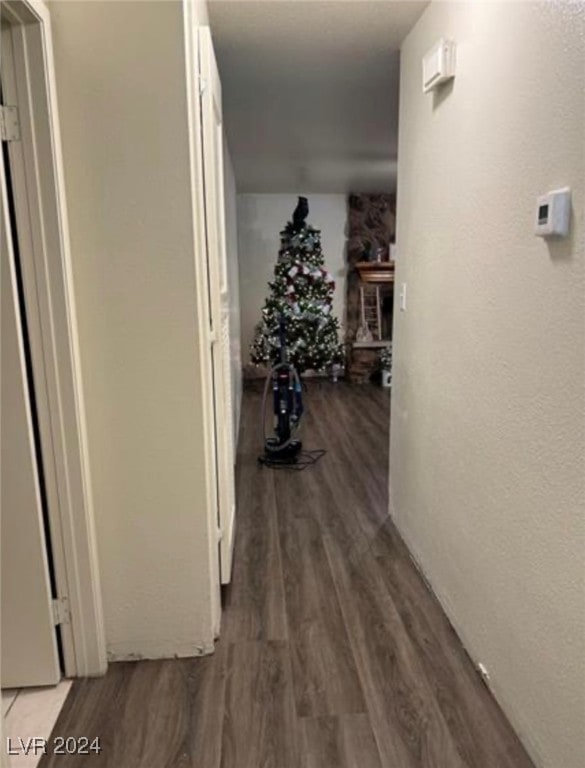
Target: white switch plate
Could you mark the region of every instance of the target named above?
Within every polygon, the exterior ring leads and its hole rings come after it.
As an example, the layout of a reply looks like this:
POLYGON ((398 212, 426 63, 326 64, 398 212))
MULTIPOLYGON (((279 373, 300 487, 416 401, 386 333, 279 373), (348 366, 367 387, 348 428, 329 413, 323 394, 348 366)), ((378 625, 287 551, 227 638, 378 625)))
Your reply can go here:
POLYGON ((399 305, 401 311, 406 311, 406 292, 407 288, 406 283, 401 283, 400 293, 399 298, 399 305))

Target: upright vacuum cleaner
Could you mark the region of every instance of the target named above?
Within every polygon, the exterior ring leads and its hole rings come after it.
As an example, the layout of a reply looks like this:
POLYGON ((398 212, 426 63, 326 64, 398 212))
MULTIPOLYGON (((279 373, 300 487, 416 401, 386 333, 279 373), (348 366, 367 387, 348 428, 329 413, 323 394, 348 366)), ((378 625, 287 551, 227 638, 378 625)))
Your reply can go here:
POLYGON ((259 464, 272 468, 277 468, 301 470, 314 463, 324 454, 325 450, 302 451, 302 441, 296 437, 302 421, 303 414, 302 383, 296 368, 288 360, 286 341, 286 330, 284 316, 281 315, 279 325, 280 360, 269 372, 266 379, 263 396, 261 418, 264 453, 258 459, 259 464), (266 437, 266 410, 270 386, 272 389, 272 397, 274 420, 274 436, 266 437))

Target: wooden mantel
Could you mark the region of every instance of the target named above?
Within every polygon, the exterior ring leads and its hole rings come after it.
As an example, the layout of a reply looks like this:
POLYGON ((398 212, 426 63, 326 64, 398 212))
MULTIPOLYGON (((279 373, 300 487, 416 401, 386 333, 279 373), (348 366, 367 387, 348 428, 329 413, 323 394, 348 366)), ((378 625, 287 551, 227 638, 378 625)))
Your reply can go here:
POLYGON ((360 281, 366 283, 394 283, 394 262, 365 262, 361 261, 354 264, 359 274, 360 281))

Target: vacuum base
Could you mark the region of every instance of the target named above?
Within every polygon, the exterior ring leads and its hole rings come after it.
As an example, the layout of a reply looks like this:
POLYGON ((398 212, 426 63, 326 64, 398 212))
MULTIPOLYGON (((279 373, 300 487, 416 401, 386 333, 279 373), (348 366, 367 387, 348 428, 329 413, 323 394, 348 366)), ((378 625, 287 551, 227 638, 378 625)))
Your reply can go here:
POLYGON ((299 440, 292 440, 283 448, 279 448, 279 443, 277 438, 270 438, 266 440, 264 455, 258 459, 262 462, 269 461, 272 463, 278 463, 280 462, 288 464, 294 462, 302 450, 302 442, 299 440))

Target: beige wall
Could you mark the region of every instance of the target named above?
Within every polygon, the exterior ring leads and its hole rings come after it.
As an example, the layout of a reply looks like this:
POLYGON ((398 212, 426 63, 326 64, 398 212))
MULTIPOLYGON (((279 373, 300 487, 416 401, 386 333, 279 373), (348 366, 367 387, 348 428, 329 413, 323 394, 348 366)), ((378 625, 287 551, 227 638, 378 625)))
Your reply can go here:
POLYGON ((400 257, 397 281, 407 283, 408 310, 395 315, 395 369, 392 409, 391 466, 392 514, 474 659, 487 665, 493 690, 539 766, 550 768, 582 768, 585 764, 584 415, 585 286, 584 273, 584 4, 554 3, 432 3, 405 41, 402 52, 397 238, 400 257), (573 189, 572 231, 569 239, 548 243, 533 235, 536 196, 566 184, 573 189), (440 95, 422 95, 421 57, 441 35, 457 41, 457 77, 440 95))
MULTIPOLYGON (((297 194, 238 194, 238 223, 240 274, 241 334, 241 357, 244 366, 250 362, 249 346, 253 338, 254 328, 261 318, 261 310, 269 292, 268 281, 272 279, 280 245, 280 232, 291 218, 297 202, 297 194)), ((344 321, 346 265, 346 245, 347 199, 344 194, 311 194, 300 192, 308 196, 310 211, 308 223, 321 230, 323 251, 326 266, 334 277, 336 286, 333 302, 333 313, 339 320, 343 331, 344 321)))
POLYGON ((51 2, 57 80, 88 432, 108 648, 111 658, 189 655, 213 649, 212 600, 214 595, 204 478, 201 381, 198 360, 197 316, 187 115, 183 15, 181 2, 51 2))

